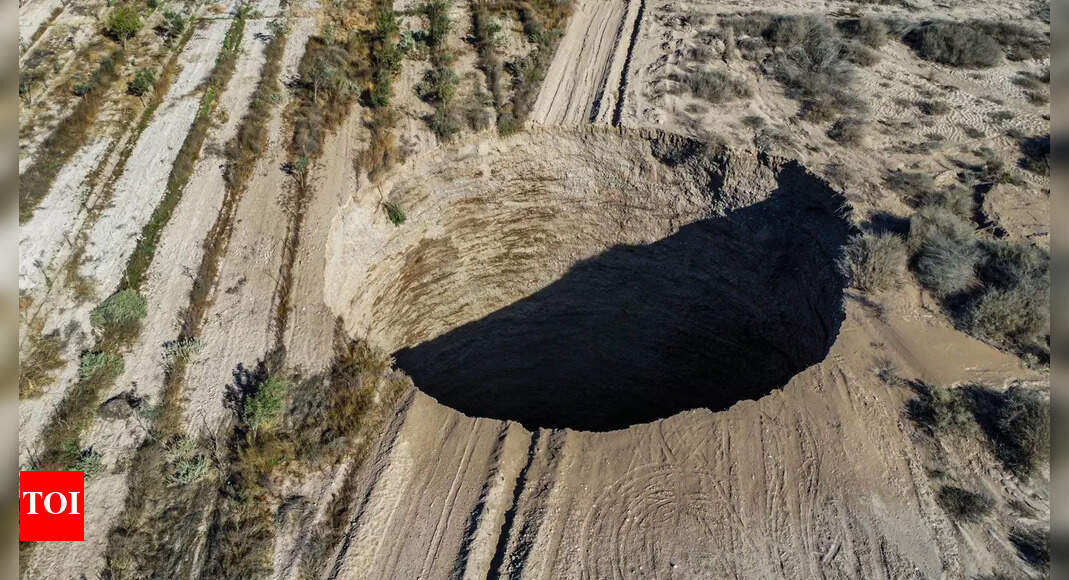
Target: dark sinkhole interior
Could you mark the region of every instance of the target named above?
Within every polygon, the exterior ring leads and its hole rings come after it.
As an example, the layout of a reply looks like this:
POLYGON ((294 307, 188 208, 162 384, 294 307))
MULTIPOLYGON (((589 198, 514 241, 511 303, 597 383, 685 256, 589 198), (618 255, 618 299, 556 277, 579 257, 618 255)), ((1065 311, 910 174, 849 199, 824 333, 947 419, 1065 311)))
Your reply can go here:
POLYGON ((670 236, 648 245, 618 245, 573 266, 565 275, 530 296, 433 339, 395 353, 397 363, 421 389, 439 401, 468 415, 518 421, 530 430, 539 427, 608 431, 663 418, 690 409, 724 410, 740 400, 755 399, 785 385, 795 374, 824 359, 841 326, 844 281, 834 265, 850 228, 834 211, 836 194, 808 175, 788 191, 783 186, 763 201, 728 214, 691 223, 670 236))

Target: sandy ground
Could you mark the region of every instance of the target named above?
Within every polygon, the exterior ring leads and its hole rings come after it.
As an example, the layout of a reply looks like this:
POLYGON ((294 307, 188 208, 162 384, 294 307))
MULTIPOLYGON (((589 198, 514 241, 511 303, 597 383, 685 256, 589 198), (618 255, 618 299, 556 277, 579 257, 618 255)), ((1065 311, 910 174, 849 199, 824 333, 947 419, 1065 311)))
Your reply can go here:
MULTIPOLYGON (((289 218, 283 205, 289 192, 291 178, 280 169, 287 160, 283 112, 288 96, 275 107, 268 131, 269 141, 247 184, 246 191, 238 203, 235 225, 222 262, 203 333, 203 351, 187 370, 188 399, 184 411, 190 431, 195 432, 205 425, 215 426, 228 419, 229 411, 223 405, 224 388, 232 379, 232 372, 238 364, 252 365, 274 346, 274 310, 282 250, 289 218)), ((287 40, 280 80, 284 83, 294 77, 308 38, 314 29, 314 19, 298 18, 291 27, 287 40)))
MULTIPOLYGON (((163 195, 169 171, 197 110, 200 95, 194 90, 209 74, 229 23, 228 19, 212 20, 208 26, 194 35, 180 57, 181 69, 153 119, 141 134, 128 160, 123 173, 113 187, 108 205, 94 223, 89 224, 84 261, 79 269, 80 274, 94 282, 99 297, 103 299, 117 288, 128 258, 135 246, 142 227, 163 195)), ((57 384, 38 398, 23 401, 20 407, 20 433, 25 441, 34 441, 46 423, 54 405, 61 400, 76 373, 77 356, 70 356, 57 384)), ((73 322, 89 334, 88 314, 96 303, 80 303, 72 296, 53 295, 49 297, 51 310, 47 315, 44 332, 66 327, 73 322)), ((26 455, 20 452, 20 461, 26 462, 26 455)))
POLYGON ((635 26, 641 1, 614 0, 603 2, 584 0, 577 5, 552 63, 530 116, 532 121, 547 125, 568 125, 611 121, 618 97, 631 34, 635 26))
POLYGON ((24 51, 26 46, 37 31, 49 21, 55 11, 64 7, 65 2, 61 0, 34 0, 20 6, 18 19, 20 54, 24 51))

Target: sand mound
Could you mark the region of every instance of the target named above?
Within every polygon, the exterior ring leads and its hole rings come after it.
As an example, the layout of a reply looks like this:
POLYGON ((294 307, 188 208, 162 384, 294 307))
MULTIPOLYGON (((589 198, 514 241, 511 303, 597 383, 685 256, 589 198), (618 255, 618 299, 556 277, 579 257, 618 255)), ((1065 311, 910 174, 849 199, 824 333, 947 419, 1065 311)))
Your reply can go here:
POLYGON ((468 143, 412 161, 379 185, 360 192, 333 225, 326 269, 327 297, 350 331, 396 353, 397 361, 417 386, 441 402, 470 415, 521 421, 525 426, 608 430, 665 417, 690 408, 726 409, 738 400, 756 398, 785 384, 795 374, 824 358, 840 327, 843 282, 833 264, 849 227, 837 213, 843 199, 798 164, 750 152, 725 152, 682 137, 655 132, 582 129, 572 131, 538 130, 506 139, 468 143), (380 202, 398 202, 409 218, 397 228, 387 221, 380 202))

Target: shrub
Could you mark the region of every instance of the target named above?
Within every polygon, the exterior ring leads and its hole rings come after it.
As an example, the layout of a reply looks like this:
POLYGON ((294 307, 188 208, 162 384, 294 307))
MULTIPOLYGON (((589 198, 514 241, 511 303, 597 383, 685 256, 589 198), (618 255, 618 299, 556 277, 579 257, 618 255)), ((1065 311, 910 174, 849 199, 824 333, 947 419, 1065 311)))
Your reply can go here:
POLYGON ((202 480, 211 473, 212 467, 211 459, 202 447, 193 439, 187 436, 177 436, 166 445, 164 458, 167 465, 167 481, 170 486, 187 486, 202 480))
POLYGON ((1002 60, 1002 51, 998 42, 974 24, 961 22, 938 21, 924 23, 907 33, 904 39, 922 59, 956 67, 981 68, 994 66, 1002 60))
POLYGON ((866 122, 860 118, 852 117, 845 117, 837 120, 830 128, 827 133, 828 137, 841 144, 846 145, 857 145, 864 141, 866 122))
POLYGON ((1050 543, 1048 530, 1037 527, 1025 527, 1015 526, 1009 534, 1009 540, 1016 547, 1019 557, 1034 568, 1043 572, 1047 572, 1050 566, 1050 543))
POLYGON ((1040 463, 1049 459, 1051 430, 1050 421, 1050 402, 1041 392, 1013 386, 1003 394, 1001 402, 994 411, 992 431, 996 453, 1011 470, 1020 475, 1025 476, 1031 475, 1040 463))
POLYGON ((847 61, 862 67, 870 67, 879 62, 880 58, 876 52, 866 47, 856 43, 850 43, 845 45, 847 61))
POLYGON ((20 360, 19 391, 19 399, 32 397, 40 394, 41 390, 55 382, 52 373, 63 366, 62 351, 66 343, 60 336, 58 330, 49 334, 31 339, 28 355, 20 360))
POLYGON ((910 222, 909 245, 914 252, 914 268, 921 283, 942 299, 969 289, 976 283, 975 269, 982 255, 976 244, 972 226, 945 208, 928 206, 922 209, 912 216, 910 222))
POLYGON ((965 328, 971 333, 1022 354, 1037 355, 1043 358, 1049 357, 1047 341, 1050 331, 1050 307, 1049 254, 1041 249, 1023 244, 996 240, 982 244, 985 257, 978 270, 979 275, 985 290, 970 301, 959 316, 965 328))
POLYGON ((997 41, 1005 53, 1007 60, 1018 61, 1030 59, 1042 59, 1048 57, 1050 53, 1050 43, 1046 35, 1038 31, 1031 30, 1020 25, 1007 22, 982 20, 969 23, 997 41))
POLYGON ((406 215, 399 203, 392 201, 386 201, 381 204, 390 222, 396 226, 403 224, 406 220, 406 215))
POLYGON ((453 68, 443 67, 429 69, 424 75, 423 79, 416 85, 415 90, 420 99, 431 104, 448 104, 454 98, 459 79, 453 68))
POLYGON ((114 354, 106 352, 86 352, 81 355, 79 363, 79 378, 84 381, 98 377, 114 377, 119 375, 123 371, 124 365, 122 359, 118 356, 114 354))
POLYGON ((950 106, 944 101, 940 100, 934 101, 921 101, 917 102, 917 107, 923 114, 931 116, 939 116, 947 114, 950 110, 950 106))
POLYGON ((165 369, 169 371, 179 362, 187 360, 201 351, 203 347, 202 341, 195 338, 184 338, 169 342, 164 345, 163 361, 165 369))
POLYGON ((888 31, 887 26, 881 20, 868 16, 864 16, 858 19, 854 35, 861 43, 873 49, 878 49, 883 46, 887 39, 888 31))
POLYGON ((128 84, 127 89, 128 93, 135 96, 143 96, 152 91, 156 81, 155 71, 149 68, 142 68, 136 71, 134 76, 128 84))
POLYGON ((1020 143, 1020 148, 1022 155, 1018 163, 1020 167, 1037 174, 1042 175, 1048 175, 1050 166, 1050 155, 1051 147, 1050 134, 1023 139, 1020 143))
POLYGON ((125 46, 127 40, 135 36, 140 29, 142 25, 137 9, 132 4, 121 4, 111 12, 106 22, 106 31, 111 37, 125 46))
POLYGON ((764 117, 757 115, 746 115, 742 120, 743 125, 751 129, 756 130, 763 128, 767 122, 764 117))
POLYGON ((271 375, 267 380, 260 384, 256 392, 243 401, 241 418, 250 432, 255 433, 261 429, 272 427, 281 415, 286 397, 291 387, 290 382, 271 375))
POLYGON ((115 293, 91 311, 90 320, 94 327, 105 329, 130 327, 146 315, 146 306, 144 298, 134 289, 128 288, 115 293))
POLYGON ((945 485, 940 488, 936 500, 942 508, 956 522, 976 522, 991 512, 995 505, 995 500, 986 494, 972 492, 956 486, 945 485))
POLYGON ((164 12, 163 19, 157 30, 170 43, 179 37, 185 29, 186 25, 186 18, 182 13, 168 10, 164 12))
POLYGON ((946 209, 963 220, 971 219, 975 210, 975 202, 972 192, 961 186, 953 185, 945 188, 923 190, 910 201, 917 207, 934 207, 946 209))
POLYGON ((928 173, 915 172, 895 171, 890 173, 885 177, 884 181, 887 186, 904 194, 905 198, 909 201, 915 200, 935 188, 934 180, 928 173))
POLYGON ((726 102, 740 98, 747 98, 753 93, 746 82, 719 70, 708 71, 702 70, 689 75, 685 82, 688 89, 695 96, 715 104, 726 102))
POLYGON ((909 402, 909 413, 914 422, 927 428, 933 432, 960 433, 971 429, 975 423, 974 414, 969 402, 959 389, 952 389, 935 385, 926 385, 920 384, 918 390, 919 396, 909 402))
POLYGON ((840 270, 848 277, 853 285, 861 290, 879 292, 900 286, 902 275, 906 267, 906 249, 902 239, 893 234, 887 233, 875 234, 867 233, 852 237, 845 248, 844 254, 839 263, 840 270))
POLYGON ((78 471, 83 471, 85 479, 89 480, 100 474, 103 470, 103 458, 101 453, 96 451, 91 447, 83 449, 79 446, 78 442, 71 440, 64 443, 62 451, 63 457, 63 461, 69 470, 78 471))

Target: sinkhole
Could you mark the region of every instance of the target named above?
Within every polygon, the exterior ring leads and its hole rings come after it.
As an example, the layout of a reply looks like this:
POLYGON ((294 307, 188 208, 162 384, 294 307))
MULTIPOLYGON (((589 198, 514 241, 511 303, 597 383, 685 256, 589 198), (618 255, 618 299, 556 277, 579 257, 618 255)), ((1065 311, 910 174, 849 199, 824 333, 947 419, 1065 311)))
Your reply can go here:
POLYGON ((791 377, 825 358, 842 322, 843 280, 835 264, 850 227, 840 214, 844 198, 799 164, 758 153, 722 151, 685 138, 659 132, 589 131, 527 133, 492 145, 474 144, 412 163, 382 184, 389 197, 404 205, 411 219, 400 226, 385 223, 374 205, 355 203, 334 223, 327 267, 328 293, 351 333, 362 334, 392 353, 416 386, 439 402, 471 416, 518 421, 526 427, 607 431, 664 418, 688 409, 724 410, 741 400, 755 399, 787 384, 791 377))

